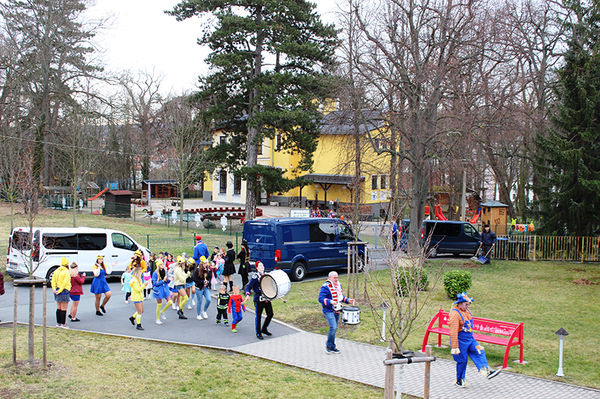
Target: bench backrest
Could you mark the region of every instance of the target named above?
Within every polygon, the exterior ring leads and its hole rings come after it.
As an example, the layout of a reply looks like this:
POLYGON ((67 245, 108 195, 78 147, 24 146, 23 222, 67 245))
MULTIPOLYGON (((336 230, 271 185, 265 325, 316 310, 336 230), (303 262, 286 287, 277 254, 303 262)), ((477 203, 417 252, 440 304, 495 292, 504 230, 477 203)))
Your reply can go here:
MULTIPOLYGON (((473 323, 475 331, 505 336, 511 336, 515 330, 519 328, 521 324, 477 317, 473 317, 473 323)), ((436 317, 439 320, 434 320, 431 327, 439 327, 448 326, 449 317, 449 313, 440 309, 436 317)))

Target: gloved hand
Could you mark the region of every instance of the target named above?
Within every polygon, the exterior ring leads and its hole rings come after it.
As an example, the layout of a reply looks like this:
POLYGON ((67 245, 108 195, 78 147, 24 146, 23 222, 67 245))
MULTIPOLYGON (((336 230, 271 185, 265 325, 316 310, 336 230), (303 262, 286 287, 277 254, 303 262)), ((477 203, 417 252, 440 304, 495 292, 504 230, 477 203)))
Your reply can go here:
POLYGON ((484 349, 484 347, 480 345, 477 345, 476 348, 479 354, 481 354, 481 351, 485 350, 484 349))
POLYGON ((456 355, 460 354, 460 349, 458 348, 453 348, 452 350, 451 348, 451 353, 452 355, 456 355))

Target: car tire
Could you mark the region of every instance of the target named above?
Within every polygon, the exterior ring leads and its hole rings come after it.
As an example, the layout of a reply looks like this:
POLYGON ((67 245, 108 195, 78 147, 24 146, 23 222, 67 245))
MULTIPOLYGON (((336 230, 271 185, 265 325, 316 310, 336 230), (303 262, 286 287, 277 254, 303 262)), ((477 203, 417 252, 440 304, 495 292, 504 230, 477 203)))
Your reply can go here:
POLYGON ((51 283, 52 277, 54 273, 58 268, 58 266, 53 266, 55 267, 50 268, 47 273, 46 275, 46 279, 49 285, 51 283))
POLYGON ((294 281, 302 281, 306 276, 307 271, 306 266, 303 262, 295 262, 292 267, 291 270, 291 279, 294 281))
POLYGON ((430 247, 427 252, 427 256, 430 258, 434 258, 438 255, 437 248, 435 247, 430 247))

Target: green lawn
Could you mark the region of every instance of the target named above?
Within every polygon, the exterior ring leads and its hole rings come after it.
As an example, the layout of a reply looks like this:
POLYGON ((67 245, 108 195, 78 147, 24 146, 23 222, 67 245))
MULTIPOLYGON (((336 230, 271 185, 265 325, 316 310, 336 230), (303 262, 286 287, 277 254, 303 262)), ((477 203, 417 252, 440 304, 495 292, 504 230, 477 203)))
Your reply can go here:
MULTIPOLYGON (((251 395, 263 398, 296 398, 317 397, 348 398, 381 398, 383 390, 247 356, 231 353, 177 345, 48 328, 48 356, 51 366, 48 371, 33 370, 26 366, 12 367, 12 328, 0 326, 0 398, 123 398, 129 396, 143 398, 218 398, 239 397, 251 395)), ((21 326, 18 331, 18 359, 23 360, 27 358, 27 329, 21 326)), ((37 328, 36 358, 41 359, 41 328, 37 328)))
MULTIPOLYGON (((448 261, 434 260, 429 267, 432 280, 445 270, 466 268, 473 273, 473 286, 468 293, 476 299, 471 308, 473 315, 492 319, 524 323, 524 337, 525 343, 524 358, 527 364, 522 365, 511 362, 519 357, 518 347, 512 347, 508 366, 515 372, 588 386, 600 388, 600 368, 597 361, 600 356, 600 266, 595 264, 495 261, 492 265, 476 266, 465 259, 448 261), (562 327, 570 333, 565 342, 564 378, 555 377, 558 366, 558 339, 554 332, 562 327), (577 279, 586 285, 574 283, 577 279)), ((327 325, 317 302, 318 290, 323 281, 313 281, 294 285, 287 297, 288 302, 274 301, 275 317, 307 330, 327 334, 327 325)), ((427 323, 438 309, 450 310, 452 301, 447 298, 439 278, 432 290, 428 307, 419 320, 416 328, 404 344, 404 349, 420 350, 427 323)), ((357 326, 342 326, 338 333, 338 337, 380 345, 381 322, 375 319, 368 303, 361 301, 361 323, 357 326)), ((501 366, 504 354, 503 347, 484 343, 490 365, 501 366)), ((389 271, 377 271, 373 277, 384 281, 389 280, 389 271)), ((449 349, 434 349, 435 355, 450 358, 449 349)), ((437 342, 437 336, 432 335, 429 340, 432 345, 437 342)), ((442 344, 449 345, 449 337, 442 337, 442 344)), ((346 278, 341 276, 342 285, 346 285, 346 278)))

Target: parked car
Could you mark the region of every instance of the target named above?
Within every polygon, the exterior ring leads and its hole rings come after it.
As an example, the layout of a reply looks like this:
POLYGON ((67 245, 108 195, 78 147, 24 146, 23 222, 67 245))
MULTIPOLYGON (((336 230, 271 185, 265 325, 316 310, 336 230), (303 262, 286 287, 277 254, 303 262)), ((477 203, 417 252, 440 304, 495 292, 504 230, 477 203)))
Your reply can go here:
POLYGON ((454 221, 426 220, 422 223, 421 244, 423 246, 427 245, 427 252, 430 257, 434 257, 438 254, 446 253, 450 253, 456 256, 463 254, 475 255, 479 247, 480 239, 480 234, 474 226, 470 222, 454 221))
POLYGON ((7 273, 14 277, 20 277, 27 276, 27 266, 31 260, 35 269, 34 276, 50 280, 54 271, 59 267, 61 258, 65 257, 71 262, 76 261, 79 266, 79 270, 91 276, 92 268, 98 255, 104 255, 106 265, 112 268, 111 275, 120 276, 129 264, 136 250, 141 250, 147 262, 150 252, 125 233, 119 231, 99 228, 64 228, 46 227, 34 229, 33 244, 33 252, 29 245, 29 228, 19 227, 13 229, 9 237, 7 260, 7 273))
MULTIPOLYGON (((347 268, 348 254, 348 242, 355 240, 354 235, 349 225, 344 220, 328 218, 265 218, 245 222, 243 229, 243 238, 247 240, 250 251, 251 262, 260 261, 264 264, 266 270, 279 269, 286 271, 292 280, 297 281, 303 280, 308 272, 347 268)), ((358 252, 360 259, 364 259, 364 246, 359 246, 358 252)))

